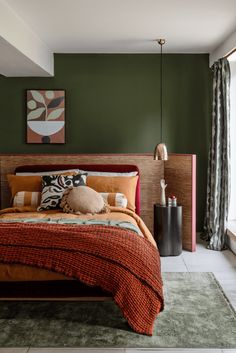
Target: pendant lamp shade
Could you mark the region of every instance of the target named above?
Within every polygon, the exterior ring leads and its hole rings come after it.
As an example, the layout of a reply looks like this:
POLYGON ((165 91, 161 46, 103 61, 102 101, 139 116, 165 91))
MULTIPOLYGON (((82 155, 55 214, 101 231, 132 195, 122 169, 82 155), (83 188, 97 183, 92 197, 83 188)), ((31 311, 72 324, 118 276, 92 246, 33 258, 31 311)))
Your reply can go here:
POLYGON ((162 110, 163 112, 162 105, 163 107, 162 91, 163 87, 162 80, 163 73, 162 62, 163 57, 162 56, 162 47, 165 43, 165 39, 160 39, 156 41, 159 42, 157 43, 161 46, 161 50, 160 69, 160 103, 161 121, 161 141, 160 143, 156 145, 154 152, 154 160, 161 160, 165 161, 168 160, 168 154, 166 145, 163 141, 162 143, 162 131, 163 121, 163 117, 162 110))
POLYGON ((154 160, 164 160, 164 161, 168 160, 168 154, 166 144, 161 142, 162 143, 157 144, 154 151, 154 160))

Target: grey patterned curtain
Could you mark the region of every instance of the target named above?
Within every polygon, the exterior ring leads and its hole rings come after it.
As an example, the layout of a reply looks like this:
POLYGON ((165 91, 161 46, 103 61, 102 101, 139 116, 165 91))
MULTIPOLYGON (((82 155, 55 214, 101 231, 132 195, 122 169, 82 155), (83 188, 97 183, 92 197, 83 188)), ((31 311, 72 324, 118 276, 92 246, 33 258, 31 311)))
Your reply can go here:
POLYGON ((221 250, 225 248, 225 239, 226 225, 228 214, 230 187, 230 183, 229 179, 230 175, 230 136, 229 132, 230 127, 229 123, 230 115, 230 68, 228 60, 224 58, 213 64, 213 94, 212 117, 212 129, 211 144, 209 154, 208 169, 207 192, 207 199, 203 238, 209 241, 208 248, 214 250, 221 250))

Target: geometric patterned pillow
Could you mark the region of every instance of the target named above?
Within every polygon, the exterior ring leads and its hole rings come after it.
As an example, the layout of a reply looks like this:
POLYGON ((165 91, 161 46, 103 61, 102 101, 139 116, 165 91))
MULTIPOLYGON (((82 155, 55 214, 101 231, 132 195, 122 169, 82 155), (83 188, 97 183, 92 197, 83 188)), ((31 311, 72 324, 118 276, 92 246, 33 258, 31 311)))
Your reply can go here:
POLYGON ((126 209, 128 201, 125 195, 121 193, 100 193, 100 194, 107 203, 108 204, 111 206, 121 207, 126 209))
POLYGON ((35 207, 36 207, 40 205, 41 197, 41 192, 22 191, 18 192, 17 192, 13 200, 13 207, 34 206, 35 207))
POLYGON ((42 192, 41 203, 37 210, 40 211, 59 208, 60 203, 64 192, 69 186, 76 187, 80 185, 86 185, 86 174, 77 174, 75 175, 50 175, 42 176, 42 192))

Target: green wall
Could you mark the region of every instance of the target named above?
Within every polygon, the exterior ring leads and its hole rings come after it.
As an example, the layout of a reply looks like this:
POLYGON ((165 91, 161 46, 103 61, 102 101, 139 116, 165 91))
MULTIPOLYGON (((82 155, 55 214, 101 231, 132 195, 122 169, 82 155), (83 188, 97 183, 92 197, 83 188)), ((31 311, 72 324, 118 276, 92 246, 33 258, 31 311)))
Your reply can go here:
MULTIPOLYGON (((0 110, 1 118, 0 141, 0 153, 87 153, 152 152, 156 144, 160 139, 160 106, 159 101, 160 79, 160 55, 155 54, 55 54, 55 76, 51 78, 10 78, 0 77, 0 110), (66 89, 66 145, 40 145, 26 144, 25 90, 31 88, 61 88, 66 89)), ((170 152, 181 153, 197 153, 198 186, 197 190, 198 198, 198 230, 202 226, 203 214, 205 203, 205 194, 207 159, 210 126, 211 78, 208 62, 208 55, 202 54, 165 54, 163 61, 163 115, 164 119, 163 136, 170 152)))

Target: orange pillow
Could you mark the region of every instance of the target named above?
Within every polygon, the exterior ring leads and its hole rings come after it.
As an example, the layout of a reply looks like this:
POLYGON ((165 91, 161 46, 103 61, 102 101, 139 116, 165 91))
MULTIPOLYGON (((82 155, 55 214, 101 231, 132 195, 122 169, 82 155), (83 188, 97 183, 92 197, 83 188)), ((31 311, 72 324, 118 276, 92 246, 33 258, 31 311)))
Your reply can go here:
POLYGON ((128 208, 132 210, 135 211, 135 205, 136 189, 138 178, 138 176, 124 177, 97 176, 87 176, 86 183, 86 185, 92 188, 98 192, 115 193, 121 193, 125 195, 128 201, 127 209, 128 208))
POLYGON ((42 191, 42 183, 41 176, 25 176, 11 175, 7 175, 7 177, 9 185, 11 192, 12 197, 13 199, 17 192, 23 191, 40 192, 42 191))
MULTIPOLYGON (((37 192, 41 192, 42 190, 42 179, 40 175, 32 176, 26 176, 14 175, 8 174, 7 177, 9 186, 11 191, 12 199, 13 199, 16 194, 17 193, 23 191, 37 192)), ((63 172, 65 173, 61 173, 61 175, 73 175, 77 173, 72 172, 63 172)))

